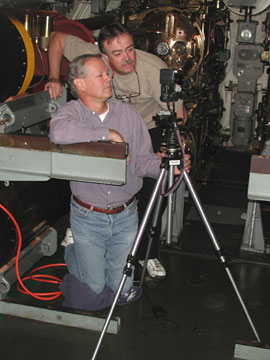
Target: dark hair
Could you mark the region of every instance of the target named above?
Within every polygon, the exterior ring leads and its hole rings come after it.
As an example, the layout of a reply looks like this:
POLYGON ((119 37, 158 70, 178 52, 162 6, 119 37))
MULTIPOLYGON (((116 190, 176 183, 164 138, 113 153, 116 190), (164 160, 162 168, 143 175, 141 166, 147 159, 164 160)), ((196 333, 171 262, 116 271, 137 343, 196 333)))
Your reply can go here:
POLYGON ((101 30, 98 37, 98 44, 100 52, 106 54, 106 52, 104 48, 104 41, 107 40, 111 40, 116 37, 117 37, 122 34, 128 34, 132 37, 133 37, 130 29, 126 26, 120 23, 115 22, 107 25, 104 25, 101 30))
POLYGON ((88 73, 85 67, 85 64, 88 59, 95 58, 101 58, 101 54, 86 54, 79 56, 74 59, 70 62, 67 74, 67 81, 70 88, 71 94, 76 98, 78 98, 77 88, 74 84, 74 79, 78 78, 85 79, 88 73))

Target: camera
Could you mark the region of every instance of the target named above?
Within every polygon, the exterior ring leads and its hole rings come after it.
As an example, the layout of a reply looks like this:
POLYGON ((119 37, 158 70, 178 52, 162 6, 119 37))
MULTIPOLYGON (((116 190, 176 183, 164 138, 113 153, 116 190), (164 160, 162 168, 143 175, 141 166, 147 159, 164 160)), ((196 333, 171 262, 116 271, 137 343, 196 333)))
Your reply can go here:
POLYGON ((166 68, 160 70, 160 76, 161 92, 160 101, 168 103, 168 110, 161 110, 157 115, 153 117, 157 126, 161 126, 164 129, 173 129, 173 121, 176 117, 174 109, 174 103, 173 106, 173 110, 170 108, 169 103, 173 103, 179 99, 180 99, 180 95, 181 89, 180 85, 179 85, 182 80, 182 78, 179 74, 177 70, 170 69, 166 68))
POLYGON ((161 69, 160 71, 160 75, 161 93, 160 100, 163 102, 173 102, 177 101, 180 97, 181 90, 180 83, 182 79, 181 78, 177 70, 169 69, 161 69))

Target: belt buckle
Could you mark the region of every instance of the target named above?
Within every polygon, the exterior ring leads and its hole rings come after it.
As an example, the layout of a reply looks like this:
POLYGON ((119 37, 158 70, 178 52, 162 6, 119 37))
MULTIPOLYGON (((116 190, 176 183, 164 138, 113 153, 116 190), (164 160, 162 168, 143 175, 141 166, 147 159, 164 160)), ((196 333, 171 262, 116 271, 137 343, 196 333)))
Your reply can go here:
POLYGON ((108 215, 110 210, 114 209, 111 207, 113 206, 107 206, 105 210, 107 210, 104 212, 108 215))

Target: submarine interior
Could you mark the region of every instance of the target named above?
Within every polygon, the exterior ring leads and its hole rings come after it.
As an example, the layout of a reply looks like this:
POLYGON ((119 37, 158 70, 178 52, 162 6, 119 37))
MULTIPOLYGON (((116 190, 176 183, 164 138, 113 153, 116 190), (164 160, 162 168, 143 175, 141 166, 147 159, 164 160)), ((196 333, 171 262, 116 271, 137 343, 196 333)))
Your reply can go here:
POLYGON ((270 360, 270 175, 270 0, 50 0, 44 1, 0 0, 1 57, 0 76, 0 227, 0 355, 5 360, 24 359, 127 359, 246 360, 270 360), (143 297, 131 304, 92 312, 64 307, 62 294, 58 287, 67 271, 64 261, 64 248, 61 243, 69 226, 70 179, 120 185, 125 182, 126 148, 120 144, 100 143, 59 146, 50 142, 48 137, 50 117, 71 98, 66 82, 68 61, 63 59, 61 65, 62 96, 53 101, 44 87, 49 75, 48 52, 51 31, 61 31, 94 43, 103 25, 117 20, 129 26, 134 36, 135 47, 159 56, 174 72, 173 84, 178 87, 187 112, 187 123, 180 131, 183 148, 192 160, 191 171, 171 195, 172 205, 168 205, 163 214, 160 241, 160 258, 166 268, 167 278, 159 281, 152 278, 139 267, 135 267, 135 281, 143 287, 143 297), (106 175, 100 168, 100 160, 107 167, 106 175))

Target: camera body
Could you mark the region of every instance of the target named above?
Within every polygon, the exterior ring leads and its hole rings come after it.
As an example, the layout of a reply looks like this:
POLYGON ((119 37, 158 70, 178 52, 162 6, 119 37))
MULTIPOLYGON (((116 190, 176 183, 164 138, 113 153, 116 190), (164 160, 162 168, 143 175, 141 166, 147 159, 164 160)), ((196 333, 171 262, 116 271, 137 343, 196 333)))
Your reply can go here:
POLYGON ((179 75, 177 71, 172 69, 161 69, 160 71, 160 75, 161 93, 160 100, 163 102, 173 102, 177 101, 180 97, 181 88, 180 86, 180 82, 181 80, 179 75))
POLYGON ((174 103, 173 106, 173 110, 170 108, 169 103, 173 103, 179 99, 180 97, 181 88, 179 84, 182 79, 180 78, 179 73, 175 70, 166 68, 160 70, 160 76, 161 92, 160 101, 168 103, 168 110, 162 110, 155 116, 153 118, 155 121, 156 125, 161 127, 164 129, 172 129, 174 125, 173 125, 175 118, 176 120, 176 115, 174 109, 174 103))

